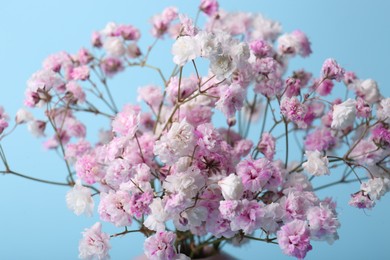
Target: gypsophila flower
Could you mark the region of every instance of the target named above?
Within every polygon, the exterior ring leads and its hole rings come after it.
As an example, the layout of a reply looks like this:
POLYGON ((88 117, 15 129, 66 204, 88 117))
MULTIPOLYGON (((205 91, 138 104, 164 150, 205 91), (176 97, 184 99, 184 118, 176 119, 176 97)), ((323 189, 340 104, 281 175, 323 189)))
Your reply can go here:
POLYGON ((323 64, 321 72, 322 72, 322 77, 328 79, 332 80, 341 81, 343 78, 345 71, 334 59, 327 59, 323 64))
POLYGON ((305 156, 306 154, 307 160, 307 161, 302 165, 307 172, 315 176, 327 175, 331 174, 330 173, 328 166, 329 161, 328 160, 326 156, 322 156, 320 152, 317 150, 313 151, 306 151, 305 156))
POLYGON ((158 232, 145 240, 144 247, 145 253, 149 260, 171 260, 176 258, 177 254, 176 250, 174 246, 174 243, 176 239, 176 235, 172 232, 158 232))
POLYGON ((176 41, 172 47, 172 54, 174 55, 173 60, 177 65, 182 66, 189 61, 194 59, 200 55, 200 47, 197 41, 194 37, 190 36, 180 36, 176 41))
POLYGON ((334 105, 333 110, 331 127, 335 129, 344 129, 352 125, 355 119, 356 115, 356 101, 351 99, 347 99, 346 101, 340 104, 336 105, 334 105))
POLYGON ((285 254, 296 257, 302 260, 306 256, 307 252, 312 249, 310 242, 310 234, 309 229, 305 221, 299 220, 294 220, 281 227, 277 234, 279 245, 285 254))
POLYGON ((237 200, 241 198, 243 194, 243 185, 240 177, 239 177, 233 173, 219 181, 218 184, 221 188, 222 194, 225 200, 237 200))
POLYGON ((111 247, 109 241, 110 238, 108 234, 101 232, 101 223, 97 222, 90 229, 86 229, 83 233, 83 237, 79 244, 79 258, 89 260, 95 259, 102 260, 107 260, 110 258, 108 252, 111 247))
POLYGON ((92 216, 93 212, 94 204, 94 202, 91 195, 91 191, 89 188, 85 187, 82 185, 80 180, 77 180, 75 184, 72 189, 73 190, 68 191, 68 192, 66 196, 66 201, 68 208, 72 210, 77 216, 84 214, 88 216, 92 216))

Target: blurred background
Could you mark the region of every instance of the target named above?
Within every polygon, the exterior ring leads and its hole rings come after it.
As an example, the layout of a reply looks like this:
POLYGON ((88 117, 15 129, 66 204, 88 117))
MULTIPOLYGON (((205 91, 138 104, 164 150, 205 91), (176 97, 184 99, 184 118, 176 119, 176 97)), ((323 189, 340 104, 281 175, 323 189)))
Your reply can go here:
MULTIPOLYGON (((26 82, 32 73, 41 68, 42 61, 49 55, 63 50, 75 54, 83 46, 88 48, 91 33, 104 27, 110 21, 133 24, 141 30, 142 36, 140 46, 146 46, 152 43, 149 21, 151 16, 162 11, 164 7, 174 5, 194 19, 199 1, 150 0, 146 1, 107 1, 77 0, 61 1, 36 0, 32 1, 1 1, 0 10, 1 39, 0 44, 0 103, 12 119, 23 103, 26 82)), ((384 96, 390 97, 390 79, 388 75, 390 52, 390 34, 387 27, 390 23, 390 2, 380 0, 364 1, 313 1, 307 0, 285 1, 245 0, 237 1, 227 0, 220 3, 221 7, 229 11, 239 11, 260 12, 270 19, 281 21, 284 33, 299 29, 306 33, 312 43, 313 54, 307 59, 296 59, 291 62, 291 69, 305 68, 318 76, 323 60, 332 56, 346 69, 354 72, 362 79, 372 78, 377 81, 384 96)), ((93 225, 98 219, 96 212, 93 218, 78 217, 66 208, 65 195, 69 188, 38 183, 12 176, 0 175, 0 259, 8 260, 27 259, 78 259, 78 245, 83 229, 93 225)), ((341 227, 339 231, 340 239, 331 246, 324 242, 313 242, 313 250, 307 254, 307 259, 388 259, 388 234, 390 230, 390 196, 384 197, 372 211, 362 211, 348 206, 349 195, 359 189, 358 183, 345 186, 337 186, 320 193, 320 197, 331 196, 337 200, 341 227)), ((62 181, 66 173, 63 163, 54 152, 45 150, 42 146, 42 139, 35 139, 23 125, 2 142, 12 169, 38 178, 62 181)), ((159 78, 151 71, 130 71, 109 82, 120 107, 127 102, 136 102, 136 88, 149 84, 160 84, 159 78)), ((240 259, 288 259, 281 252, 278 246, 256 242, 252 242, 242 248, 227 246, 225 250, 240 259)), ((111 259, 132 259, 143 252, 143 236, 136 233, 112 239, 111 259)), ((164 51, 152 53, 151 63, 163 67, 172 67, 169 43, 159 43, 164 51)), ((107 223, 103 223, 103 231, 112 234, 122 231, 113 228, 107 223)), ((97 129, 108 126, 108 122, 98 121, 97 129)), ((344 95, 344 87, 340 85, 338 94, 344 95)))

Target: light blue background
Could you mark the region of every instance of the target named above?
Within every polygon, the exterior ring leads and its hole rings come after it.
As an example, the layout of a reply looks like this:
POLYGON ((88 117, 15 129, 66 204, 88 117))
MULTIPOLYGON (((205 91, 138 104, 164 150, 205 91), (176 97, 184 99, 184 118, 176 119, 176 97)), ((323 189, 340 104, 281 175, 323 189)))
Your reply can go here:
MULTIPOLYGON (((12 117, 23 102, 25 83, 32 73, 39 69, 44 58, 53 53, 64 50, 74 53, 82 46, 89 47, 90 32, 104 27, 107 22, 130 23, 142 29, 144 45, 152 42, 147 21, 152 15, 161 11, 164 6, 175 5, 193 17, 199 1, 94 1, 90 0, 76 1, 15 1, 0 1, 0 76, 0 103, 12 117)), ((317 75, 324 59, 333 56, 346 68, 356 72, 360 78, 372 78, 377 80, 384 96, 390 96, 389 62, 390 54, 389 15, 390 5, 388 1, 339 1, 335 0, 321 1, 300 0, 294 1, 260 1, 242 0, 238 1, 223 1, 222 6, 229 11, 239 10, 264 13, 267 17, 280 21, 286 33, 298 28, 307 33, 312 43, 313 55, 305 60, 299 59, 291 64, 295 68, 306 67, 317 75)), ((96 222, 96 218, 77 217, 66 208, 65 199, 67 188, 46 185, 32 182, 13 176, 0 176, 0 259, 8 260, 25 259, 77 259, 80 231, 96 222)), ((330 246, 325 243, 313 243, 314 250, 309 253, 306 259, 388 259, 390 251, 388 235, 390 231, 390 195, 381 200, 373 211, 361 211, 351 208, 347 204, 350 194, 358 189, 357 185, 341 186, 329 190, 331 195, 338 200, 338 210, 342 226, 339 232, 341 239, 330 246)), ((60 181, 66 170, 57 157, 41 148, 41 141, 30 136, 24 127, 19 127, 11 138, 7 139, 3 143, 12 166, 16 170, 37 177, 60 181)), ((121 93, 120 102, 135 101, 135 87, 152 83, 159 84, 158 78, 149 75, 142 78, 135 72, 121 76, 113 85, 115 94, 121 93)), ((254 242, 242 249, 226 248, 228 252, 243 259, 286 259, 277 246, 254 242)), ((142 236, 130 235, 123 238, 112 239, 111 259, 129 259, 142 253, 142 236)), ((107 224, 103 224, 104 230, 110 233, 116 232, 107 224)), ((155 62, 159 65, 165 65, 159 61, 155 62)), ((169 53, 164 56, 170 59, 169 53)))

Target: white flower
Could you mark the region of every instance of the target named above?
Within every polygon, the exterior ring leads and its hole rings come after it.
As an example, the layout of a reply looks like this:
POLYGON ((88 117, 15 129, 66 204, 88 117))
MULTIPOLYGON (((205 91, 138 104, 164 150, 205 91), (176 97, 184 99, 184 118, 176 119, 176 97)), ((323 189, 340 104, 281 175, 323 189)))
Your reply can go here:
POLYGON ((243 194, 243 186, 241 178, 235 174, 234 175, 233 173, 219 181, 218 184, 221 188, 222 194, 225 200, 240 200, 243 194))
POLYGON ((328 175, 331 173, 330 172, 327 166, 328 164, 328 160, 326 156, 321 156, 321 153, 317 150, 313 151, 306 151, 305 155, 308 158, 306 162, 302 165, 307 172, 313 175, 318 176, 324 175, 328 175))
POLYGON ((168 219, 168 213, 164 210, 164 206, 162 201, 161 198, 154 198, 152 203, 149 206, 151 212, 145 221, 144 224, 148 229, 153 230, 158 232, 166 230, 165 229, 165 223, 168 219))
POLYGON ((390 98, 386 98, 381 100, 380 105, 378 105, 377 112, 378 119, 383 120, 385 120, 385 122, 390 123, 390 98))
POLYGON ((200 56, 200 47, 198 43, 194 37, 188 36, 183 36, 178 38, 172 47, 172 54, 174 55, 173 60, 177 65, 182 66, 187 62, 194 59, 199 56, 200 56))
POLYGON ((81 181, 77 180, 75 184, 72 189, 73 190, 68 191, 67 195, 66 196, 66 202, 69 209, 71 210, 78 216, 84 213, 85 215, 90 216, 93 214, 94 202, 91 195, 90 189, 86 187, 82 186, 81 181))
POLYGON ((16 124, 22 124, 34 120, 32 113, 27 110, 23 108, 22 108, 17 111, 15 119, 16 124))
POLYGON ((107 52, 110 56, 119 57, 123 56, 125 54, 126 50, 120 38, 116 37, 107 37, 107 38, 104 43, 103 47, 107 52))
POLYGON ((374 178, 367 181, 368 182, 363 182, 361 185, 361 189, 364 193, 369 195, 371 200, 379 200, 390 188, 390 180, 387 178, 374 178))
POLYGON ((359 82, 356 87, 356 90, 359 95, 363 97, 363 98, 367 103, 372 104, 378 101, 381 95, 380 94, 378 87, 377 82, 371 79, 366 79, 368 80, 361 81, 359 85, 359 82))
POLYGON ((193 128, 185 119, 179 122, 181 123, 175 122, 173 123, 169 132, 162 136, 161 139, 156 142, 154 148, 154 153, 159 156, 160 160, 165 163, 170 164, 175 162, 181 157, 190 155, 193 151, 195 144, 195 140, 193 130, 193 128))
POLYGON ((174 194, 180 194, 187 198, 192 198, 196 196, 196 195, 201 189, 205 184, 205 180, 199 169, 191 165, 185 172, 177 172, 168 176, 165 180, 163 184, 163 188, 167 191, 174 194))
POLYGON ((335 129, 344 129, 350 126, 352 126, 356 116, 356 101, 351 99, 349 99, 344 102, 338 105, 335 105, 333 109, 333 118, 332 122, 331 127, 335 129))

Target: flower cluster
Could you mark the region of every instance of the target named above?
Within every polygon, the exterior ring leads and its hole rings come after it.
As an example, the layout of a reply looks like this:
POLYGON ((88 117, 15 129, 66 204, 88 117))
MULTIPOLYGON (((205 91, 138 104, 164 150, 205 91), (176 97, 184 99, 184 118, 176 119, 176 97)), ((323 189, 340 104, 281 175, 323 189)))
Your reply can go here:
MULTIPOLYGON (((46 120, 35 119, 29 111, 21 110, 16 117, 16 125, 27 123, 29 130, 36 136, 52 135, 44 140, 44 146, 62 153, 68 172, 66 185, 73 186, 66 196, 67 206, 77 215, 93 215, 95 203, 91 196, 97 196, 97 213, 101 220, 125 230, 111 237, 138 231, 146 235, 145 254, 150 259, 190 259, 214 254, 223 241, 233 241, 237 244, 249 239, 278 244, 285 254, 301 259, 312 249, 311 240, 326 241, 331 244, 338 239, 339 222, 335 202, 328 198, 319 198, 315 191, 323 187, 313 187, 311 179, 334 174, 340 167, 346 167, 340 180, 334 184, 358 181, 362 184, 351 197, 350 205, 359 208, 371 208, 390 188, 389 150, 390 146, 390 99, 382 96, 376 82, 371 79, 361 80, 352 72, 348 72, 333 59, 325 60, 321 69, 312 74, 302 69, 288 74, 287 65, 294 56, 308 57, 312 52, 309 38, 300 30, 283 34, 280 24, 259 14, 231 13, 221 10, 216 0, 202 0, 198 10, 206 16, 204 28, 172 6, 151 18, 154 44, 143 50, 138 44, 141 34, 135 26, 111 23, 92 35, 93 51, 83 48, 75 54, 61 52, 50 56, 44 61, 42 69, 32 75, 27 84, 25 103, 27 107, 45 110, 46 120), (134 67, 149 69, 161 77, 161 86, 149 85, 139 88, 138 104, 125 104, 119 110, 108 85, 110 79, 120 72, 134 67), (152 50, 157 43, 168 36, 172 37, 172 71, 167 78, 163 70, 150 64, 152 50), (107 130, 100 131, 98 142, 89 141, 86 131, 87 127, 79 117, 82 112, 108 118, 107 130), (304 135, 297 157, 289 151, 291 133, 304 135), (333 89, 347 88, 350 94, 347 100, 335 98, 333 89), (261 128, 249 129, 261 116, 263 120, 261 128), (227 124, 217 125, 218 110, 227 124), (139 229, 129 229, 138 224, 139 229)), ((81 259, 108 259, 110 236, 102 231, 100 221, 84 232, 79 249, 81 259)), ((0 108, 0 136, 8 124, 9 118, 0 108)), ((1 157, 9 174, 13 172, 7 164, 2 150, 1 157)))

